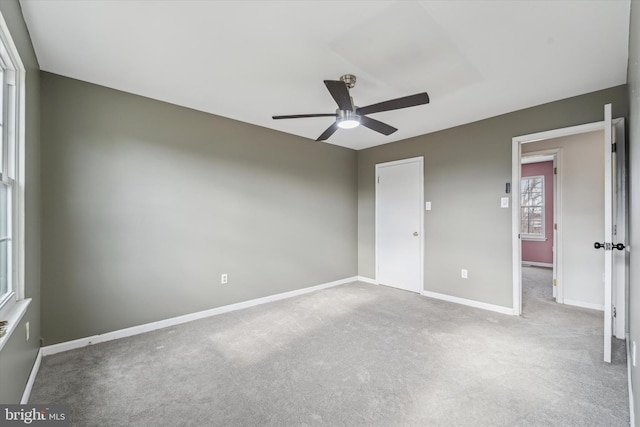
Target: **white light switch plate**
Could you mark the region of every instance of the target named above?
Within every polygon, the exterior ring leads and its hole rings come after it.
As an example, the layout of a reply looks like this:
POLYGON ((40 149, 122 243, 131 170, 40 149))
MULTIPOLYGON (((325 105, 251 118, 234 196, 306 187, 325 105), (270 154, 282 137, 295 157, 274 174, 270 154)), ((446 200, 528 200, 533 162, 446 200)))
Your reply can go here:
POLYGON ((431 209, 431 203, 432 202, 428 201, 426 202, 425 203, 425 210, 430 211, 431 209))
POLYGON ((509 198, 507 197, 502 197, 501 200, 501 208, 508 208, 509 206, 509 198))

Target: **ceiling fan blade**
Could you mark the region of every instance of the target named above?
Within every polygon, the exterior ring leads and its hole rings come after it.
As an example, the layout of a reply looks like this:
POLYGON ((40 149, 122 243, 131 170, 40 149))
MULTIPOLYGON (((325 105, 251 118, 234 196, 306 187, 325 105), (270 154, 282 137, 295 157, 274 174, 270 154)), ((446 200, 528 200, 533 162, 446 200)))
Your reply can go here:
POLYGON ((400 109, 429 103, 429 97, 426 92, 382 102, 359 108, 356 110, 356 114, 363 115, 379 112, 400 109))
POLYGON ((337 104, 340 110, 345 110, 352 111, 353 107, 350 95, 346 85, 343 81, 323 80, 326 86, 333 98, 337 104))
POLYGON ((323 117, 337 117, 336 113, 321 113, 319 114, 312 114, 290 115, 286 115, 272 116, 272 119, 287 119, 302 118, 323 117))
POLYGON ((324 131, 316 140, 317 141, 322 141, 328 139, 334 133, 335 133, 338 128, 338 123, 334 122, 331 126, 324 131))
POLYGON ((362 125, 387 136, 397 131, 398 129, 379 121, 365 116, 360 116, 360 122, 362 125))

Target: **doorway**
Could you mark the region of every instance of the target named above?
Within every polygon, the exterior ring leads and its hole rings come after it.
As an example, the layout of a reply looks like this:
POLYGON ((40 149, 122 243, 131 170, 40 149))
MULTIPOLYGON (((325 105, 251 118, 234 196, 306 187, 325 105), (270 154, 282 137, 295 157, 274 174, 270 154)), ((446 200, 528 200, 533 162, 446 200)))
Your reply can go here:
POLYGON ((421 293, 423 285, 423 157, 417 157, 396 161, 376 164, 376 186, 375 207, 376 229, 376 281, 381 284, 401 289, 421 293))
MULTIPOLYGON (((532 294, 539 296, 547 296, 549 300, 563 303, 563 294, 557 280, 559 272, 558 253, 558 230, 561 195, 559 186, 561 170, 559 166, 562 153, 560 148, 532 151, 523 152, 521 157, 520 206, 520 212, 521 262, 523 270, 523 286, 527 287, 527 292, 523 291, 523 295, 532 294)), ((534 149, 535 142, 526 148, 534 149)), ((523 301, 525 307, 527 301, 523 301)))
MULTIPOLYGON (((557 258, 557 283, 559 302, 604 311, 605 329, 611 331, 611 322, 616 337, 624 339, 625 321, 625 254, 611 250, 613 240, 621 242, 626 241, 625 212, 626 172, 624 168, 624 119, 610 120, 611 109, 609 105, 605 109, 605 117, 610 125, 601 122, 527 135, 513 138, 513 182, 521 182, 520 160, 523 154, 534 149, 555 148, 554 139, 582 140, 590 135, 596 135, 596 155, 601 159, 601 166, 591 166, 592 172, 582 175, 583 180, 572 184, 573 193, 563 190, 570 175, 575 181, 575 176, 569 174, 565 167, 569 164, 569 156, 564 151, 557 169, 564 174, 558 189, 564 193, 560 202, 564 207, 558 211, 557 258), (568 218, 570 211, 567 198, 570 193, 575 198, 588 198, 598 202, 574 208, 572 220, 568 218), (618 196, 614 204, 614 215, 607 214, 612 198, 604 196, 611 192, 618 196), (594 242, 607 242, 604 257, 602 251, 594 250, 594 242), (583 220, 596 214, 600 216, 595 225, 588 225, 583 220), (613 258, 613 269, 607 261, 608 256, 613 258), (596 189, 601 193, 595 198, 591 197, 596 189), (617 144, 612 144, 612 135, 617 138, 617 144), (617 156, 617 167, 611 168, 617 156), (571 242, 572 250, 567 249, 571 242)), ((522 278, 520 232, 520 188, 514 185, 512 218, 513 254, 513 305, 515 314, 522 314, 522 278)), ((580 150, 571 158, 574 163, 587 162, 586 146, 579 146, 580 150)), ((607 346, 610 354, 610 333, 605 333, 605 358, 607 362, 607 346)), ((598 244, 595 248, 603 248, 606 244, 598 244)))

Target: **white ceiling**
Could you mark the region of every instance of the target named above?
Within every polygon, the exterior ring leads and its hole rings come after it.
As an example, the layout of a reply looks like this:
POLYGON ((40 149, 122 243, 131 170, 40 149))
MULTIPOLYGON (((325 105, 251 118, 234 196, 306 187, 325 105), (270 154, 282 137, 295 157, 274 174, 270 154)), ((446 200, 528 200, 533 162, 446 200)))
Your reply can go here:
POLYGON ((544 103, 626 83, 630 0, 483 1, 198 1, 20 0, 41 69, 43 70, 313 139, 317 138, 333 121, 332 117, 272 121, 271 115, 335 112, 336 105, 322 82, 351 72, 359 79, 351 94, 359 107, 427 90, 431 98, 431 104, 370 116, 400 129, 388 137, 362 127, 338 131, 327 142, 359 150, 544 103))

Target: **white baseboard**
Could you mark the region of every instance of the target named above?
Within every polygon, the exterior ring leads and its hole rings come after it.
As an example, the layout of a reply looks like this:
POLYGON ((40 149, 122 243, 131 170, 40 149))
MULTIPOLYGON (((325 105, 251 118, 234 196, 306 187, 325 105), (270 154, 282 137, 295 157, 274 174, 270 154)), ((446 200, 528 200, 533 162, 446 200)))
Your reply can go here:
POLYGON ((319 290, 350 283, 358 280, 358 276, 354 276, 348 278, 287 292, 228 305, 185 315, 154 322, 83 338, 42 347, 42 356, 46 356, 87 346, 117 339, 136 335, 172 326, 225 313, 255 306, 301 295, 319 290))
POLYGON ((588 303, 580 301, 572 300, 564 298, 563 301, 564 304, 574 306, 591 309, 602 311, 604 311, 604 305, 598 304, 588 303))
POLYGON ((538 267, 553 268, 553 264, 551 263, 534 262, 530 261, 524 261, 523 259, 522 264, 524 266, 533 266, 538 267))
POLYGON ((491 304, 443 294, 438 293, 429 291, 422 291, 422 295, 428 297, 455 303, 472 307, 496 312, 509 315, 514 315, 514 311, 513 308, 505 307, 491 304))
POLYGON ((362 276, 357 276, 357 280, 361 282, 377 285, 379 285, 379 283, 374 279, 362 276))
POLYGON ((631 355, 630 338, 628 333, 626 334, 627 366, 628 388, 629 402, 630 426, 635 426, 635 419, 634 402, 633 389, 631 380, 632 376, 631 371, 632 362, 631 355))
POLYGON ((37 375, 39 370, 42 358, 42 349, 39 349, 26 385, 21 399, 19 404, 27 404, 37 375))

